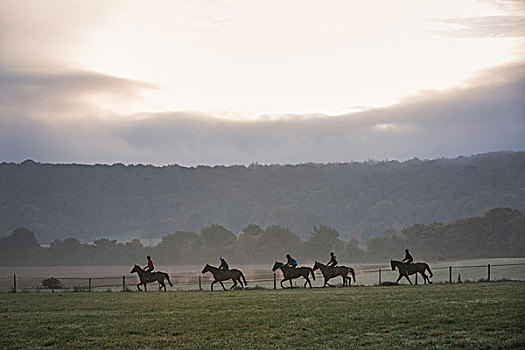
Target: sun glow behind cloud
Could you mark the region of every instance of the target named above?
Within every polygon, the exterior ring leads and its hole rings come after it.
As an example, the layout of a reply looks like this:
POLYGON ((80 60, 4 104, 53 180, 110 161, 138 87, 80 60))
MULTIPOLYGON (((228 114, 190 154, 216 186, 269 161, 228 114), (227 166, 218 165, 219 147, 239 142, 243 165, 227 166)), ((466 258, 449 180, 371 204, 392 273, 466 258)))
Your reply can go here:
POLYGON ((16 3, 13 9, 2 10, 16 14, 27 13, 38 24, 20 24, 22 39, 27 39, 42 26, 50 37, 48 49, 40 41, 32 53, 42 61, 156 84, 158 89, 143 91, 141 100, 116 103, 103 94, 91 99, 103 109, 129 113, 147 111, 188 110, 211 112, 222 118, 255 118, 261 115, 307 114, 318 113, 333 115, 352 112, 359 106, 374 107, 391 105, 405 97, 427 89, 446 89, 462 83, 478 70, 515 60, 519 55, 519 41, 514 38, 456 37, 449 33, 462 25, 446 20, 479 17, 508 13, 486 2, 378 1, 321 3, 316 1, 226 1, 222 2, 196 1, 112 2, 108 5, 101 1, 99 11, 94 11, 98 4, 88 6, 81 2, 58 3, 37 1, 16 3))

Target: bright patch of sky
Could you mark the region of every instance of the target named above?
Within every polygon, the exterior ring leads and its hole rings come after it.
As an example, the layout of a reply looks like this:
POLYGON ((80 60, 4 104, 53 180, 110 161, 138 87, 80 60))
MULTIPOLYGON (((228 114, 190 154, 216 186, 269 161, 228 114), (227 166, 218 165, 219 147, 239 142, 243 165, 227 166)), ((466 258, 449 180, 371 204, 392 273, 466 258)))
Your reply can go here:
POLYGON ((2 8, 4 25, 8 30, 2 37, 7 54, 3 63, 19 69, 38 68, 81 69, 156 84, 159 88, 142 91, 142 99, 121 100, 102 94, 86 97, 101 108, 123 114, 144 112, 189 110, 213 113, 216 117, 241 119, 272 115, 319 113, 329 115, 349 113, 364 107, 388 106, 422 90, 441 90, 461 85, 479 70, 517 60, 522 53, 523 41, 513 36, 489 36, 484 27, 470 27, 469 35, 462 35, 462 30, 472 23, 467 19, 506 16, 518 13, 516 7, 488 1, 434 1, 426 0, 404 1, 255 1, 97 1, 29 1, 4 2, 2 8))

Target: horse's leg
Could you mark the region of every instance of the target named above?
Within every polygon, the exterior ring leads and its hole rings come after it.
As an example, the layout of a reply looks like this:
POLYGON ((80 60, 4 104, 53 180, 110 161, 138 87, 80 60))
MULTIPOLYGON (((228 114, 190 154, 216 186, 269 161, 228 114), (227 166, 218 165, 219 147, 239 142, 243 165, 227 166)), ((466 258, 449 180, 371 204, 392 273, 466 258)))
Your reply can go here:
POLYGON ((306 288, 306 285, 309 284, 311 289, 312 287, 311 283, 310 281, 308 277, 309 276, 303 276, 306 280, 305 285, 304 283, 304 288, 306 288))
POLYGON ((211 283, 211 291, 213 291, 213 285, 218 281, 215 281, 211 283))
POLYGON ((404 276, 400 274, 397 280, 396 279, 396 283, 400 282, 398 281, 404 276))
POLYGON ((147 282, 145 282, 144 285, 144 291, 147 292, 147 282))
POLYGON ((419 272, 422 276, 424 280, 424 283, 426 286, 427 282, 427 277, 425 273, 423 272, 419 272))
POLYGON ((281 283, 281 288, 284 289, 285 289, 284 285, 283 284, 284 281, 285 283, 286 279, 282 279, 284 280, 281 280, 280 285, 281 283))
POLYGON ((140 285, 143 283, 139 283, 138 285, 137 283, 137 287, 139 291, 143 291, 140 289, 140 285))
POLYGON ((292 278, 289 279, 290 284, 290 288, 293 289, 292 280, 292 278))
POLYGON ((410 285, 412 285, 412 283, 410 279, 409 278, 408 274, 404 276, 406 277, 405 278, 409 281, 410 285))
POLYGON ((219 281, 219 282, 221 285, 224 291, 226 291, 226 289, 222 281, 219 281))
POLYGON ((230 287, 230 291, 231 290, 238 285, 237 284, 237 283, 235 279, 232 279, 232 280, 234 284, 230 287))

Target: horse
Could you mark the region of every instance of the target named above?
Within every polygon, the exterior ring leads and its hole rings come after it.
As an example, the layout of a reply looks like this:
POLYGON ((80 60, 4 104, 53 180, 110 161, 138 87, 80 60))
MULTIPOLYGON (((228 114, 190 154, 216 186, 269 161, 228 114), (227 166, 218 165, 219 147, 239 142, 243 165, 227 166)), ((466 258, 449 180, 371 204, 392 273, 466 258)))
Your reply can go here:
POLYGON ((159 283, 159 291, 161 291, 163 287, 166 293, 166 286, 164 280, 166 279, 171 287, 173 287, 168 274, 163 272, 158 271, 154 272, 149 272, 143 269, 139 265, 135 265, 130 273, 137 273, 141 282, 137 286, 138 290, 141 291, 140 284, 144 285, 144 291, 147 292, 147 288, 146 283, 157 282, 159 283))
POLYGON ((213 285, 218 282, 219 282, 224 290, 227 290, 224 286, 223 281, 230 279, 232 279, 233 283, 234 283, 230 289, 231 291, 239 283, 242 289, 247 285, 247 283, 243 274, 239 269, 222 270, 216 267, 207 264, 202 271, 202 275, 207 272, 211 272, 215 280, 211 284, 211 291, 213 291, 213 285), (244 283, 244 286, 241 281, 241 277, 244 283))
POLYGON ((313 270, 320 269, 323 275, 324 279, 324 283, 323 287, 326 287, 326 285, 331 286, 328 282, 331 278, 339 276, 343 277, 343 288, 348 280, 348 286, 351 286, 351 279, 348 275, 350 272, 353 278, 355 284, 356 281, 354 269, 345 266, 329 267, 322 263, 316 261, 314 265, 313 270))
POLYGON ((292 279, 303 277, 307 280, 304 284, 304 289, 308 283, 311 289, 312 285, 308 276, 311 272, 313 280, 315 280, 315 275, 313 270, 309 267, 301 266, 303 267, 294 268, 287 266, 280 262, 276 261, 272 269, 274 272, 278 269, 281 269, 284 278, 281 281, 281 286, 284 290, 283 282, 290 280, 290 287, 293 288, 292 283, 292 279))
POLYGON ((410 279, 409 280, 409 275, 420 273, 422 276, 426 285, 427 281, 431 284, 430 278, 433 276, 428 264, 420 262, 414 263, 409 264, 407 270, 407 264, 403 262, 399 261, 391 260, 391 267, 393 272, 397 267, 399 271, 399 276, 396 282, 397 283, 403 276, 408 280, 411 285, 412 283, 410 279), (425 274, 425 270, 428 270, 430 277, 425 274))

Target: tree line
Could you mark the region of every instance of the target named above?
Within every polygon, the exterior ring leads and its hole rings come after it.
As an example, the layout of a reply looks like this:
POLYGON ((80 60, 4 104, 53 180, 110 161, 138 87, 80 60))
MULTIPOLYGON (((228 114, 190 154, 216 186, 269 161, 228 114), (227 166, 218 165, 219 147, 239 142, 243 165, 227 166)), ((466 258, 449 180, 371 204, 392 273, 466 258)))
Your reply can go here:
POLYGON ((509 208, 497 208, 489 211, 484 216, 462 219, 446 224, 436 222, 426 225, 416 224, 397 232, 392 229, 385 231, 382 236, 368 240, 363 248, 356 240, 343 241, 338 230, 325 225, 314 226, 308 239, 303 240, 292 230, 276 225, 263 228, 255 224, 247 225, 238 236, 220 224, 215 224, 203 227, 199 232, 179 231, 166 235, 156 246, 146 247, 137 239, 127 242, 121 242, 104 238, 97 239, 92 243, 81 243, 77 238, 56 239, 47 247, 40 245, 33 232, 26 228, 18 228, 9 235, 0 238, 0 264, 4 266, 77 265, 131 265, 137 263, 145 263, 145 255, 152 255, 157 265, 182 265, 212 263, 223 256, 235 264, 266 264, 283 259, 288 252, 301 262, 324 261, 329 259, 329 252, 334 251, 341 262, 384 262, 390 259, 402 258, 404 249, 409 247, 416 260, 504 257, 519 257, 525 255, 525 215, 517 210, 509 208))
POLYGON ((201 228, 220 223, 237 234, 251 223, 266 228, 275 226, 286 227, 297 233, 302 240, 308 240, 314 226, 327 225, 337 230, 345 242, 354 237, 362 244, 392 228, 398 231, 415 223, 450 222, 457 219, 481 215, 492 208, 509 206, 525 212, 525 152, 500 152, 453 159, 394 161, 379 161, 321 164, 228 166, 201 166, 189 168, 175 165, 160 167, 148 165, 101 165, 41 164, 29 160, 20 164, 0 163, 0 232, 8 233, 21 225, 33 231, 40 242, 50 244, 54 238, 64 239, 73 236, 82 241, 92 241, 100 236, 123 241, 135 238, 160 238, 169 232, 184 231, 199 232, 201 228))

